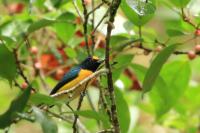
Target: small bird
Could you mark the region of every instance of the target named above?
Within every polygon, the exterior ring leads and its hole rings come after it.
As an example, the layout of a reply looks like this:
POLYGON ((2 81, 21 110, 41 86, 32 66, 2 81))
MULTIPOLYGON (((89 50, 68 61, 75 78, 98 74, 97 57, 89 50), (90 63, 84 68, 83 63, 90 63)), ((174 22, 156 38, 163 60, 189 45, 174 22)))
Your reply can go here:
MULTIPOLYGON (((50 93, 50 95, 56 94, 58 92, 65 90, 67 90, 73 87, 78 84, 78 83, 86 78, 95 72, 100 65, 100 64, 104 62, 104 60, 100 60, 98 57, 94 56, 88 56, 83 62, 77 66, 72 68, 69 72, 65 74, 61 81, 54 87, 50 93)), ((86 83, 77 88, 73 91, 73 95, 69 94, 64 94, 60 96, 58 96, 59 99, 63 99, 69 101, 70 101, 79 96, 83 90, 87 87, 88 83, 86 83)))

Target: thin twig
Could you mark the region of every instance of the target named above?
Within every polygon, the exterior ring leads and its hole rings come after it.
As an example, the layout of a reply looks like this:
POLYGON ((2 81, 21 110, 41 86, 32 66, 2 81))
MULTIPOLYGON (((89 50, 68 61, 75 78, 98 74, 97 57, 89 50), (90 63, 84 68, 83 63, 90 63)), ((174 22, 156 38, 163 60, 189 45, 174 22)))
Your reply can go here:
POLYGON ((184 10, 185 9, 181 8, 181 12, 182 18, 185 22, 189 24, 196 29, 198 27, 189 19, 191 18, 188 18, 184 12, 184 10))
POLYGON ((110 119, 110 122, 112 122, 112 120, 111 117, 112 119, 111 115, 111 111, 109 110, 107 102, 105 96, 104 91, 101 89, 104 89, 100 86, 99 85, 100 95, 100 99, 106 112, 110 119))
MULTIPOLYGON (((69 118, 59 114, 57 114, 48 110, 45 110, 46 112, 57 118, 67 122, 72 123, 74 122, 73 117, 71 119, 69 116, 69 118)), ((79 121, 77 121, 77 125, 82 132, 85 133, 89 133, 89 132, 83 124, 79 121)))
POLYGON ((106 44, 105 57, 106 57, 105 61, 105 65, 108 70, 107 77, 107 82, 109 93, 111 104, 111 111, 112 123, 114 130, 115 133, 120 133, 120 128, 118 119, 117 115, 117 111, 115 98, 114 89, 113 83, 112 74, 110 63, 110 41, 111 33, 113 28, 113 24, 117 10, 118 9, 121 2, 121 0, 113 0, 111 6, 110 5, 109 16, 109 21, 107 25, 107 31, 106 40, 106 44))
POLYGON ((102 0, 102 2, 103 2, 109 6, 112 4, 110 2, 106 0, 102 0))
POLYGON ((113 133, 114 132, 113 129, 106 129, 104 130, 96 132, 98 133, 113 133))
POLYGON ((86 6, 85 0, 81 0, 82 2, 83 9, 84 19, 83 27, 84 31, 84 35, 86 46, 86 48, 88 56, 91 56, 90 50, 88 42, 88 37, 87 32, 88 28, 87 30, 88 18, 90 16, 87 15, 88 13, 86 6))
MULTIPOLYGON (((92 55, 94 54, 95 40, 95 34, 93 33, 89 34, 91 35, 92 45, 92 51, 91 49, 92 55)), ((92 21, 91 19, 92 27, 92 32, 94 30, 95 24, 95 12, 92 12, 92 21)), ((95 2, 94 1, 96 0, 92 0, 92 10, 94 10, 95 2)))
POLYGON ((105 4, 103 2, 101 3, 90 11, 90 12, 87 13, 88 16, 93 13, 103 5, 105 4))
MULTIPOLYGON (((17 54, 18 50, 19 49, 15 48, 14 47, 13 52, 15 59, 17 67, 19 73, 26 83, 27 85, 31 86, 28 80, 23 71, 21 67, 20 62, 18 58, 18 52, 17 54)), ((35 92, 37 91, 35 89, 31 87, 31 89, 34 93, 35 92)))
MULTIPOLYGON (((77 111, 79 111, 81 107, 84 96, 85 96, 86 90, 88 83, 89 82, 86 82, 85 89, 84 89, 82 93, 81 91, 81 93, 78 104, 77 109, 77 111)), ((73 133, 77 133, 77 126, 76 128, 77 124, 76 124, 79 116, 76 114, 74 114, 74 120, 72 128, 73 126, 73 133)))
POLYGON ((109 10, 107 10, 103 17, 101 19, 98 23, 94 29, 91 34, 94 34, 95 33, 97 29, 106 17, 108 16, 109 10))
POLYGON ((79 10, 76 4, 75 0, 72 0, 73 5, 77 13, 81 20, 82 22, 83 20, 83 19, 79 10))

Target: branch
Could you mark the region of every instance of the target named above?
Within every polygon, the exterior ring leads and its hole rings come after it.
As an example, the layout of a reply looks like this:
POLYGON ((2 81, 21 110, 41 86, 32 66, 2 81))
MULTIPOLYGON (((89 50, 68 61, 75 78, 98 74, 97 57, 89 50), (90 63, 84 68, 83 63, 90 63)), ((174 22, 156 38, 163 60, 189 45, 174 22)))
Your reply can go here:
POLYGON ((87 13, 87 17, 88 16, 94 12, 104 4, 103 2, 101 3, 89 12, 87 13))
MULTIPOLYGON (((57 114, 48 110, 46 110, 46 112, 57 118, 70 123, 74 123, 73 122, 72 118, 68 118, 63 116, 64 115, 57 114)), ((85 133, 89 133, 89 132, 83 124, 79 121, 77 121, 77 125, 82 132, 85 133)))
MULTIPOLYGON (((95 34, 91 33, 93 34, 90 34, 92 42, 92 50, 91 48, 92 56, 94 54, 95 40, 95 34)), ((95 12, 92 12, 92 20, 91 21, 92 25, 91 23, 92 27, 91 31, 93 31, 95 26, 95 12)), ((95 0, 92 0, 92 10, 94 10, 95 2, 95 0)))
POLYGON ((103 105, 103 107, 105 110, 110 119, 110 122, 112 122, 111 116, 111 112, 108 107, 108 104, 105 97, 106 95, 102 89, 101 85, 99 88, 100 90, 100 99, 103 105))
POLYGON ((118 119, 117 115, 117 111, 115 97, 113 84, 112 73, 110 64, 109 60, 110 62, 110 42, 111 32, 113 28, 113 24, 114 20, 117 10, 118 9, 121 2, 121 0, 113 0, 110 7, 109 14, 109 21, 107 27, 106 44, 105 57, 106 57, 105 61, 105 65, 108 70, 107 77, 107 83, 110 97, 111 105, 111 115, 112 123, 114 130, 115 133, 120 133, 120 128, 118 119))
POLYGON ((99 70, 94 73, 83 80, 76 85, 70 89, 61 91, 55 94, 51 95, 53 97, 57 97, 62 95, 65 94, 73 93, 73 91, 77 88, 81 86, 85 83, 89 81, 93 78, 96 77, 101 74, 106 73, 109 71, 106 69, 102 69, 100 70, 99 70))
POLYGON ((190 19, 191 18, 188 18, 184 12, 184 10, 185 9, 181 8, 181 14, 182 18, 185 22, 189 24, 196 29, 199 27, 195 25, 190 19))
MULTIPOLYGON (((136 47, 134 48, 139 48, 144 50, 149 53, 155 51, 154 49, 149 48, 142 46, 134 45, 130 47, 132 48, 136 47)), ((177 55, 181 55, 186 54, 187 56, 188 52, 186 51, 175 51, 171 54, 177 55)), ((196 52, 196 55, 200 55, 200 52, 196 52)))
POLYGON ((73 5, 78 15, 83 22, 83 19, 79 10, 75 2, 75 0, 72 0, 73 5))
POLYGON ((89 46, 88 41, 87 29, 88 19, 89 16, 87 15, 88 13, 86 6, 85 0, 81 0, 82 2, 83 9, 84 19, 83 27, 84 31, 84 36, 86 45, 86 49, 89 57, 91 55, 89 46))
MULTIPOLYGON (((83 92, 81 92, 81 93, 78 104, 77 109, 77 111, 79 111, 81 107, 83 99, 85 95, 87 86, 89 81, 87 81, 85 86, 85 90, 84 88, 83 92)), ((74 114, 74 120, 72 128, 73 126, 73 133, 77 133, 77 129, 76 124, 79 116, 76 114, 74 114)))
MULTIPOLYGON (((24 80, 28 86, 31 86, 29 82, 27 77, 25 75, 21 67, 20 62, 18 58, 18 52, 17 54, 18 49, 16 47, 15 49, 14 47, 13 52, 15 59, 18 71, 21 76, 24 80)), ((35 92, 37 91, 35 89, 31 87, 31 89, 34 93, 35 92)), ((16 83, 16 82, 15 81, 15 83, 16 83)))
POLYGON ((113 129, 104 129, 106 130, 99 131, 96 133, 113 133, 113 129))
POLYGON ((106 12, 99 22, 93 30, 91 34, 94 34, 95 33, 97 29, 106 17, 108 16, 109 10, 106 11, 106 12))

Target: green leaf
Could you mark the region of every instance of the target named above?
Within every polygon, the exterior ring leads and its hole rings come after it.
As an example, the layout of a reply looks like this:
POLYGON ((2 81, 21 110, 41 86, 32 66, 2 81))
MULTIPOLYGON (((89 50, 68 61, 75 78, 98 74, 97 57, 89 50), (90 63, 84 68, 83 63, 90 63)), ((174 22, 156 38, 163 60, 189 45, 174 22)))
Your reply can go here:
POLYGON ((12 48, 15 48, 16 44, 16 40, 15 39, 8 36, 0 35, 0 40, 4 41, 1 43, 4 44, 5 44, 8 49, 12 50, 12 48))
POLYGON ((67 21, 72 21, 72 22, 75 20, 75 16, 72 13, 66 12, 64 13, 57 18, 58 22, 59 20, 60 22, 54 24, 54 26, 53 26, 59 38, 65 43, 66 43, 71 39, 75 32, 76 27, 75 24, 74 24, 67 21))
POLYGON ((13 123, 13 119, 14 121, 17 116, 16 112, 17 113, 21 113, 24 109, 30 96, 31 88, 32 87, 28 87, 17 99, 13 100, 9 108, 4 114, 0 115, 0 124, 1 122, 0 127, 1 129, 5 128, 11 124, 13 123))
POLYGON ((58 129, 56 123, 52 120, 44 113, 39 109, 35 107, 33 109, 34 115, 35 113, 36 121, 37 121, 41 124, 43 132, 46 133, 57 133, 58 131, 58 129))
POLYGON ((129 38, 127 36, 123 35, 119 34, 121 35, 115 35, 111 36, 110 43, 110 45, 114 46, 113 47, 124 42, 125 41, 129 40, 129 38))
POLYGON ((149 2, 138 0, 126 0, 127 3, 138 15, 143 16, 148 14, 152 14, 154 13, 156 9, 155 5, 150 1, 152 0, 147 1, 149 2))
POLYGON ((119 120, 120 128, 122 133, 127 133, 129 129, 130 123, 130 114, 128 105, 126 101, 123 96, 122 92, 118 89, 115 89, 116 102, 117 108, 117 112, 119 120))
POLYGON ((151 65, 146 74, 143 82, 143 93, 147 92, 151 90, 157 78, 162 67, 167 60, 171 54, 175 49, 177 45, 178 44, 173 44, 175 45, 171 45, 162 50, 153 61, 151 64, 151 65))
POLYGON ((114 65, 113 78, 114 81, 118 79, 123 70, 127 67, 128 67, 128 66, 131 62, 133 58, 133 55, 129 54, 121 54, 123 55, 118 55, 115 60, 115 61, 118 63, 114 65))
POLYGON ((73 58, 75 58, 77 55, 75 50, 69 47, 65 48, 65 51, 68 56, 68 57, 73 58))
POLYGON ((191 0, 171 0, 169 1, 175 5, 175 6, 184 8, 190 1, 191 0))
POLYGON ((122 0, 121 4, 120 6, 123 12, 128 19, 134 24, 138 26, 141 26, 147 23, 154 15, 154 13, 148 14, 146 14, 143 16, 138 15, 135 11, 130 8, 132 7, 128 7, 130 6, 126 3, 126 0, 122 0))
POLYGON ((52 105, 59 105, 61 102, 57 100, 52 97, 45 95, 37 93, 36 94, 32 94, 30 98, 30 102, 33 104, 37 105, 41 104, 52 105))
POLYGON ((178 100, 184 93, 187 88, 190 78, 191 73, 190 66, 188 62, 179 62, 175 61, 164 66, 164 67, 161 72, 161 76, 163 77, 163 80, 159 80, 156 82, 157 84, 155 88, 151 91, 150 95, 151 99, 156 111, 157 118, 161 117, 166 112, 175 105, 178 100))
POLYGON ((137 64, 132 64, 130 65, 137 77, 142 83, 144 80, 145 75, 148 69, 145 67, 141 65, 137 64))
POLYGON ((54 20, 42 19, 38 21, 33 23, 29 26, 27 31, 28 31, 29 34, 35 31, 40 29, 41 28, 48 26, 54 23, 56 21, 54 20))
POLYGON ((0 71, 1 69, 0 73, 0 77, 7 79, 11 85, 12 80, 14 80, 16 76, 17 71, 15 59, 13 53, 9 51, 5 45, 0 44, 0 71))
POLYGON ((166 31, 167 33, 170 37, 174 37, 184 35, 184 33, 182 31, 174 29, 169 29, 166 31))
POLYGON ((110 125, 110 123, 107 116, 105 114, 98 112, 90 110, 87 110, 83 111, 75 111, 71 113, 74 113, 81 116, 88 118, 97 120, 102 121, 102 122, 104 126, 104 127, 108 128, 110 125))

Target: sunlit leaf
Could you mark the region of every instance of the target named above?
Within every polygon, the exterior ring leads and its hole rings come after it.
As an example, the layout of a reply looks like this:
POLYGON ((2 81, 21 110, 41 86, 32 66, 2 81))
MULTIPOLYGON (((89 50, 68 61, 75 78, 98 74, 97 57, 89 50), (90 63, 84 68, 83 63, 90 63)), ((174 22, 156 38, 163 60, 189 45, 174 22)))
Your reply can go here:
POLYGON ((162 67, 167 60, 171 54, 175 49, 177 45, 178 44, 173 44, 175 45, 171 45, 162 50, 153 61, 151 64, 151 65, 146 74, 143 82, 143 91, 144 93, 150 91, 152 88, 162 67))
POLYGON ((147 0, 126 0, 127 3, 138 15, 143 16, 149 14, 153 14, 155 12, 156 8, 154 4, 153 4, 151 0, 145 1, 147 0))
MULTIPOLYGON (((130 21, 134 24, 138 26, 141 26, 147 23, 154 15, 154 13, 148 14, 146 14, 142 16, 138 15, 126 2, 126 0, 122 0, 121 4, 120 5, 121 8, 123 12, 128 19, 130 21)), ((152 1, 153 3, 155 2, 153 1, 152 1)))
POLYGON ((150 96, 155 108, 157 117, 159 117, 161 116, 168 111, 169 111, 170 108, 175 105, 177 101, 184 93, 187 88, 189 81, 191 73, 190 67, 188 63, 189 62, 177 62, 177 61, 168 64, 164 66, 163 70, 161 71, 161 75, 163 78, 163 80, 158 80, 157 82, 157 86, 151 91, 150 96))
POLYGON ((12 102, 9 108, 4 114, 0 115, 0 128, 5 128, 11 124, 12 124, 13 120, 15 120, 16 116, 17 117, 16 113, 21 113, 24 109, 26 105, 30 95, 31 89, 31 87, 28 87, 18 98, 13 101, 12 102))

